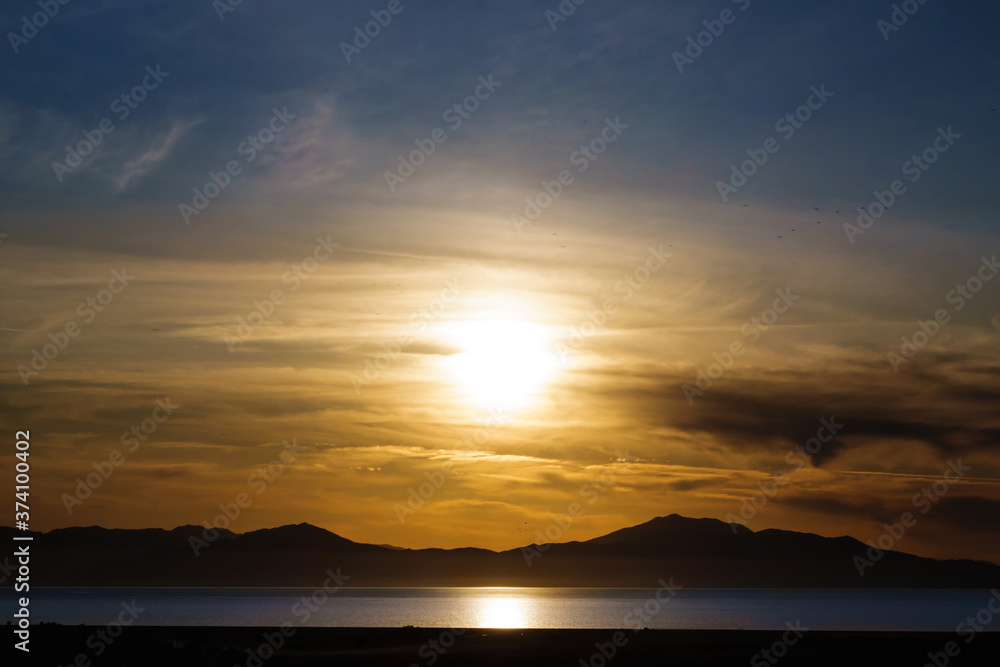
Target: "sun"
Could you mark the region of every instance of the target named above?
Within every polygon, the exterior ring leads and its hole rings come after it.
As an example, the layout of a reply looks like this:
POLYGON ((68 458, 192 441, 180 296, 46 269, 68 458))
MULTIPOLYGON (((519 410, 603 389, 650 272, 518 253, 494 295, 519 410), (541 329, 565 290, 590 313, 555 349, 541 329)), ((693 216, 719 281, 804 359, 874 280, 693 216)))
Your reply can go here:
POLYGON ((446 363, 448 372, 465 399, 482 409, 514 411, 535 405, 560 365, 551 330, 544 325, 519 320, 491 320, 455 323, 448 336, 461 352, 448 356, 446 363))

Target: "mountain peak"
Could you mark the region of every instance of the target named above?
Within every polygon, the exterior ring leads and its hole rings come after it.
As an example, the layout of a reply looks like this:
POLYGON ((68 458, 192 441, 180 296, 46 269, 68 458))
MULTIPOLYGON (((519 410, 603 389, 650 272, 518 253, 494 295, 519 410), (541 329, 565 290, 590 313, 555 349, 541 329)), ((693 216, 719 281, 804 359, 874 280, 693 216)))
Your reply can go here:
POLYGON ((269 548, 288 547, 313 550, 337 548, 343 549, 363 546, 348 539, 322 528, 304 522, 297 524, 290 524, 272 528, 266 528, 248 532, 239 536, 239 544, 244 545, 268 545, 269 548))
POLYGON ((718 540, 753 534, 753 532, 744 526, 737 524, 730 524, 714 518, 690 518, 674 513, 666 516, 660 516, 638 525, 618 530, 603 536, 587 541, 591 544, 608 544, 621 543, 651 545, 661 545, 665 543, 675 543, 679 540, 706 539, 718 540))

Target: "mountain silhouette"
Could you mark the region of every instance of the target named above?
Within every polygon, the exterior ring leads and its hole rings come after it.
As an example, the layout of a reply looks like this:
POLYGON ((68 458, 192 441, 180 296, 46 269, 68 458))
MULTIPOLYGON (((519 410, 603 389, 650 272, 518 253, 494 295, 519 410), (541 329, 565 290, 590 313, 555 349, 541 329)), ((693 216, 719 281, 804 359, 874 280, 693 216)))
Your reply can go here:
MULTIPOLYGON (((316 586, 339 568, 352 586, 528 586, 595 587, 655 587, 662 577, 686 587, 947 588, 989 588, 1000 586, 1000 566, 984 561, 930 559, 895 551, 870 552, 870 546, 850 537, 829 538, 807 533, 771 529, 758 531, 712 519, 692 519, 673 514, 586 541, 532 545, 501 552, 475 548, 449 549, 411 549, 358 543, 306 523, 237 534, 223 529, 206 541, 203 526, 130 530, 94 527, 57 529, 46 533, 32 533, 32 583, 41 586, 316 586)), ((8 527, 0 527, 0 538, 9 542, 13 534, 26 535, 8 527)))

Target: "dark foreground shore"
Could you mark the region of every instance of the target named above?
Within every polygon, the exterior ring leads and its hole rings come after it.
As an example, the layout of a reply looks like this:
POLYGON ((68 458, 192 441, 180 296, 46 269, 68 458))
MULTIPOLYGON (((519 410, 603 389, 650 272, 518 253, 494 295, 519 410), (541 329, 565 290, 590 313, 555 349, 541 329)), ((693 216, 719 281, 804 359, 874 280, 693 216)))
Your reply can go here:
POLYGON ((279 629, 214 627, 127 627, 117 639, 96 634, 105 627, 44 625, 32 627, 30 657, 16 650, 22 664, 61 666, 117 665, 121 667, 191 666, 306 667, 335 665, 440 667, 476 665, 628 667, 642 665, 672 666, 677 665, 839 665, 935 665, 997 665, 1000 652, 1000 633, 980 633, 968 642, 952 633, 872 633, 808 631, 799 636, 779 631, 713 631, 627 630, 616 636, 614 630, 468 630, 363 628, 299 628, 289 637, 282 637, 279 629))

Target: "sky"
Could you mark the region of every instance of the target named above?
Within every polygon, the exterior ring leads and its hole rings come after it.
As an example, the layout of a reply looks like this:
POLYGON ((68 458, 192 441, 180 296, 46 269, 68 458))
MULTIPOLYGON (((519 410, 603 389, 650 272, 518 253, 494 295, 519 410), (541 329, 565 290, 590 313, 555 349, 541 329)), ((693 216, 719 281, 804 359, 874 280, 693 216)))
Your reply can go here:
MULTIPOLYGON (((1000 122, 995 36, 1000 10, 988 3, 888 2, 633 1, 245 2, 208 1, 69 2, 40 16, 45 4, 19 0, 4 7, 0 52, 0 417, 8 434, 30 429, 32 529, 85 525, 130 528, 223 523, 236 532, 307 521, 356 541, 412 547, 516 548, 535 541, 584 540, 670 513, 884 542, 892 524, 912 517, 892 548, 928 556, 1000 561, 1000 289, 995 186, 1000 122)), ((18 461, 6 446, 0 459, 9 471, 18 461)))

